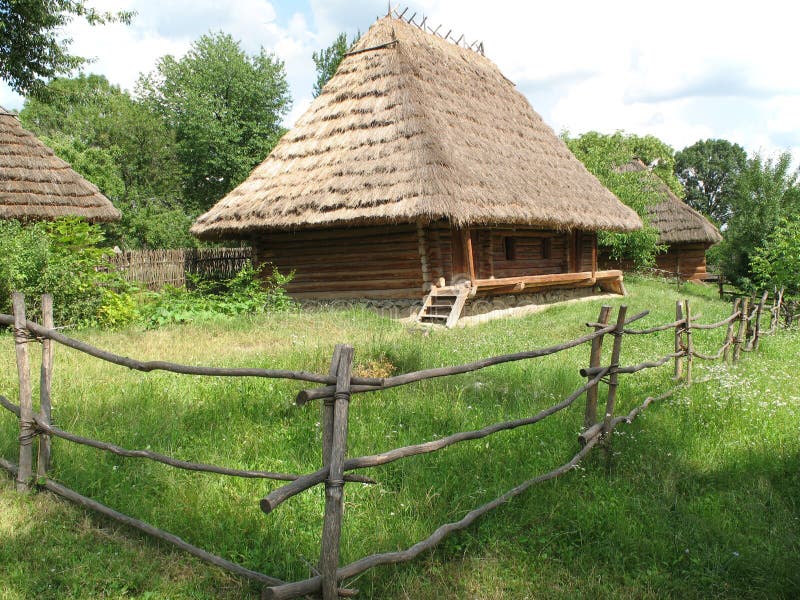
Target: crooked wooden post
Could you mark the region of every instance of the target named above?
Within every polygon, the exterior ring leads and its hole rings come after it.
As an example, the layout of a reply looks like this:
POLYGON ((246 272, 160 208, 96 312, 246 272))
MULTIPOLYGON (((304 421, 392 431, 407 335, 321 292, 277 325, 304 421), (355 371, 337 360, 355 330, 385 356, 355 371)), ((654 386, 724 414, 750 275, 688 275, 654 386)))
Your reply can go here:
POLYGON ((738 327, 734 343, 733 360, 734 363, 738 362, 741 354, 743 339, 746 334, 746 327, 749 311, 749 297, 743 297, 741 305, 741 311, 738 323, 738 327))
MULTIPOLYGON (((334 405, 335 401, 333 397, 328 397, 323 400, 321 423, 322 427, 322 464, 326 467, 330 465, 330 459, 332 447, 334 415, 334 405)), ((334 349, 329 372, 330 377, 337 377, 340 358, 343 345, 337 344, 334 349)))
MULTIPOLYGON (((586 391, 586 406, 584 422, 584 431, 597 423, 597 407, 599 384, 596 384, 586 391)), ((590 355, 590 368, 596 368, 601 366, 602 348, 604 335, 600 335, 592 340, 590 355)), ((593 325, 596 331, 607 325, 611 308, 610 306, 605 305, 601 307, 597 324, 593 325)), ((591 381, 592 376, 588 377, 591 381)))
POLYGON ((756 311, 755 323, 751 343, 751 349, 755 351, 758 349, 759 343, 759 339, 761 332, 761 319, 764 307, 768 296, 768 292, 764 290, 756 311))
POLYGON ((322 579, 323 600, 333 600, 338 598, 337 572, 339 565, 339 555, 343 510, 344 461, 346 456, 351 373, 354 349, 346 345, 341 347, 336 375, 337 379, 334 397, 334 414, 331 441, 329 471, 325 486, 326 501, 325 506, 320 564, 320 572, 322 579))
POLYGON ((686 323, 685 327, 686 341, 686 384, 689 385, 692 383, 693 359, 693 344, 691 328, 691 312, 690 305, 688 300, 684 300, 684 309, 686 323))
POLYGON ((624 326, 627 309, 626 304, 619 307, 616 326, 613 332, 614 338, 610 366, 610 372, 608 380, 608 394, 603 426, 603 433, 607 445, 610 444, 610 436, 618 384, 618 371, 622 341, 624 333, 624 326))
MULTIPOLYGON (((683 339, 684 324, 680 322, 683 320, 683 313, 681 301, 677 299, 675 309, 676 323, 674 337, 674 349, 675 353, 682 351, 684 348, 683 343, 683 339)), ((683 356, 676 356, 674 360, 674 380, 678 380, 681 379, 683 372, 683 356)))
MULTIPOLYGON (((42 354, 40 376, 40 416, 46 425, 51 425, 51 394, 54 354, 54 342, 48 338, 43 338, 42 343, 42 354)), ((51 455, 51 443, 50 436, 40 433, 37 464, 37 475, 45 478, 50 467, 51 455)), ((53 299, 51 294, 44 294, 41 300, 42 326, 48 329, 54 329, 53 308, 53 299)))
POLYGON ((35 433, 33 425, 32 391, 28 350, 27 346, 28 340, 26 325, 26 312, 24 295, 20 293, 12 293, 12 301, 14 320, 14 335, 19 385, 19 402, 20 406, 19 429, 19 462, 16 483, 16 491, 23 492, 28 491, 32 472, 32 444, 35 433))
MULTIPOLYGON (((724 345, 723 355, 723 359, 726 363, 729 361, 731 354, 731 347, 734 341, 733 334, 734 329, 737 319, 733 319, 728 323, 724 345)), ((735 315, 740 310, 741 298, 736 298, 733 305, 732 315, 735 315)))

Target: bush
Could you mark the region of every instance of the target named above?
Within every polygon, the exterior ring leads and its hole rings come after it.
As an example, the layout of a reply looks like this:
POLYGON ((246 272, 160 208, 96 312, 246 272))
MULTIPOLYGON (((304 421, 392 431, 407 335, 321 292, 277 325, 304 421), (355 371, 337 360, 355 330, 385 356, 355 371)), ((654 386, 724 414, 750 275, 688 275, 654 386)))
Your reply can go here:
POLYGON ((77 218, 66 218, 49 223, 22 224, 16 221, 0 221, 0 308, 5 312, 11 312, 11 292, 21 292, 28 296, 29 312, 35 319, 38 312, 40 298, 43 293, 51 293, 54 299, 54 319, 59 324, 89 325, 98 324, 101 314, 109 312, 108 302, 119 302, 121 296, 130 293, 131 287, 116 271, 108 259, 110 251, 99 246, 104 239, 100 228, 77 218))
POLYGON ((291 279, 293 275, 283 275, 273 268, 270 276, 266 278, 261 276, 266 267, 255 268, 249 260, 235 276, 227 280, 215 280, 189 275, 190 289, 168 286, 159 292, 149 293, 141 310, 144 323, 151 328, 168 324, 195 321, 221 316, 233 316, 285 311, 295 307, 294 303, 285 292, 285 286, 291 279))

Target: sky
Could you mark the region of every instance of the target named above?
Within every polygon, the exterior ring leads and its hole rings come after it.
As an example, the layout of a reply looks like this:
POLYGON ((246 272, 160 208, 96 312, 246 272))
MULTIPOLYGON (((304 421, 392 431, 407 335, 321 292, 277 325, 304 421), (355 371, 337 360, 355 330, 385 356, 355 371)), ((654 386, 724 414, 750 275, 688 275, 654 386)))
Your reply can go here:
MULTIPOLYGON (((781 0, 742 1, 690 0, 663 2, 604 0, 562 0, 556 2, 496 0, 487 3, 468 0, 395 0, 391 5, 427 17, 427 23, 484 43, 485 52, 554 130, 575 135, 591 130, 655 135, 678 150, 704 138, 723 138, 741 144, 750 153, 758 152, 770 156, 789 149, 797 162, 800 157, 800 35, 800 3, 781 0)), ((367 29, 389 6, 385 0, 88 0, 89 5, 102 10, 133 10, 137 13, 131 26, 117 24, 93 27, 76 20, 67 27, 64 36, 72 39, 72 52, 95 60, 84 71, 102 74, 125 89, 133 90, 139 74, 154 70, 158 58, 168 53, 180 58, 200 35, 214 30, 231 33, 248 53, 256 53, 261 46, 284 60, 294 105, 285 122, 288 127, 309 107, 315 74, 311 53, 329 45, 343 30, 350 37, 367 29)), ((24 100, 0 82, 0 106, 20 110, 24 100)))

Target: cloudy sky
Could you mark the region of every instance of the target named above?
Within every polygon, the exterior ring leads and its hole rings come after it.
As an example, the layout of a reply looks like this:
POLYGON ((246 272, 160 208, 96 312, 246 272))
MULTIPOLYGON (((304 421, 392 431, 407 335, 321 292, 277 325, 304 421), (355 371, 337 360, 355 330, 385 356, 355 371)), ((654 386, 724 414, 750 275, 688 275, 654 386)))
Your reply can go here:
MULTIPOLYGON (((557 2, 495 0, 487 3, 468 0, 395 0, 393 4, 428 17, 428 23, 484 43, 486 53, 555 130, 576 134, 591 130, 656 135, 678 150, 704 137, 719 137, 740 143, 749 151, 770 154, 789 148, 800 159, 800 44, 797 32, 800 22, 800 3, 771 0, 751 1, 673 0, 669 2, 564 0, 557 2)), ((295 104, 286 122, 290 126, 309 104, 315 76, 311 53, 329 44, 339 32, 364 32, 377 17, 387 12, 387 0, 89 0, 89 4, 103 10, 135 10, 134 24, 91 27, 76 21, 67 30, 75 53, 96 59, 87 71, 102 73, 112 82, 132 90, 139 73, 152 70, 158 58, 165 54, 182 55, 196 38, 211 30, 232 33, 250 53, 263 46, 284 60, 295 104)), ((20 109, 24 100, 0 83, 0 106, 20 109)))

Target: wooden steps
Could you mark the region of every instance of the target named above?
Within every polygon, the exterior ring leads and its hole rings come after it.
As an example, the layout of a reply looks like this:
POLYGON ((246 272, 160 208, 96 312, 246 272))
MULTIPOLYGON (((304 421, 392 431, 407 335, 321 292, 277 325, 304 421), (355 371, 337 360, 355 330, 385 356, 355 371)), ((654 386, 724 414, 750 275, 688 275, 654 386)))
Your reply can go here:
POLYGON ((465 304, 470 292, 470 287, 466 285, 461 286, 433 287, 425 298, 417 319, 421 323, 444 325, 449 328, 454 327, 460 317, 465 304))

